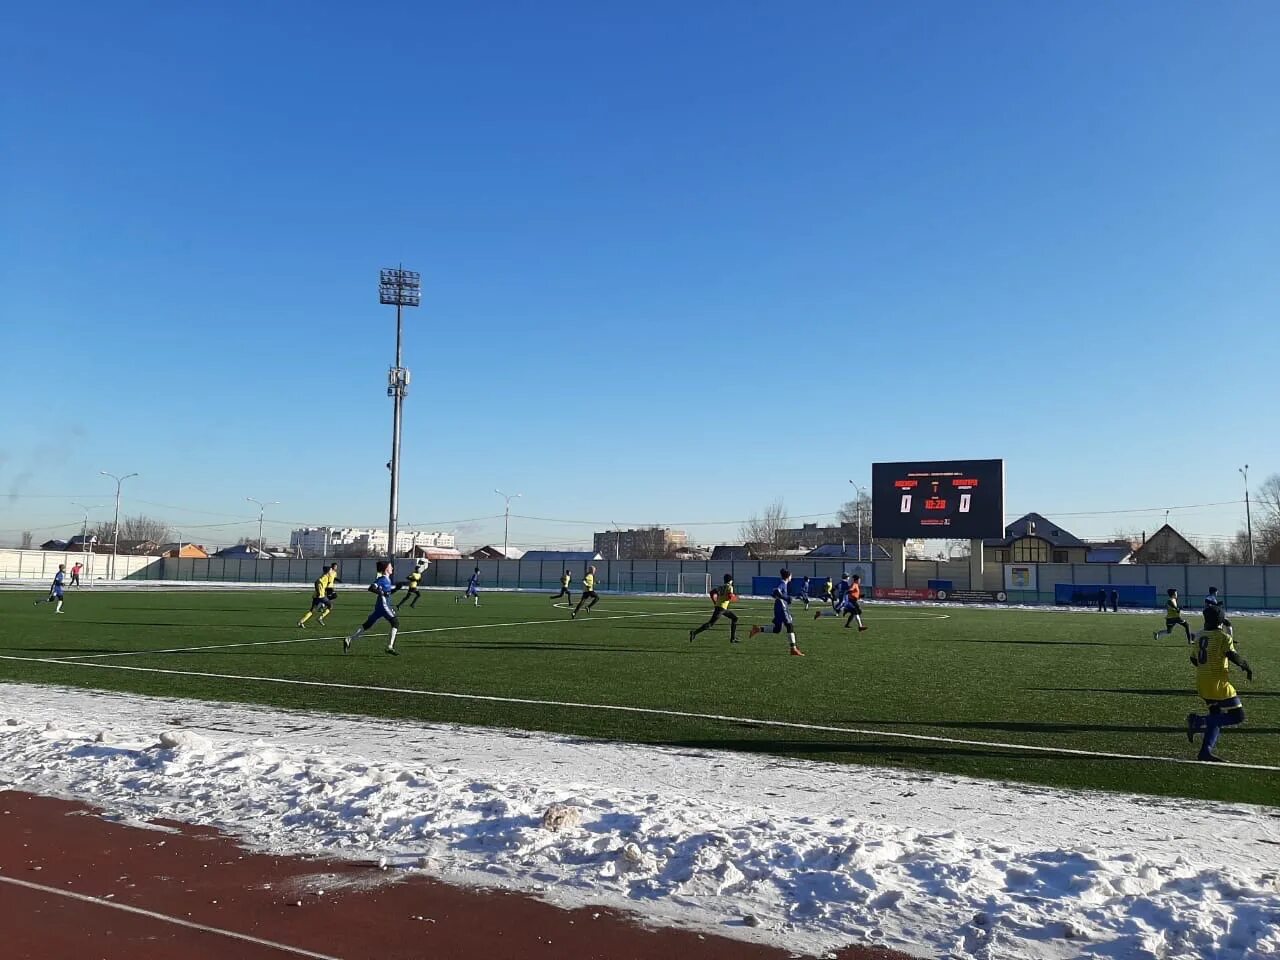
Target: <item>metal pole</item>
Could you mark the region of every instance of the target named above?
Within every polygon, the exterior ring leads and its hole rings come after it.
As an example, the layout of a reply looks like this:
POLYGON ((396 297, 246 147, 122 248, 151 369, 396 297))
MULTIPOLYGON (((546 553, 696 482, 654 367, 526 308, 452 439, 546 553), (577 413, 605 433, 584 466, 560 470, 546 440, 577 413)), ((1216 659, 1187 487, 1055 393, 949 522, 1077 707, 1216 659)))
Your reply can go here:
POLYGON ((1244 480, 1248 547, 1248 561, 1251 566, 1255 563, 1254 544, 1252 535, 1251 518, 1251 512, 1248 483, 1248 473, 1249 465, 1247 464, 1238 471, 1242 474, 1244 480))
POLYGON ((511 500, 522 496, 522 492, 512 495, 507 495, 496 487, 494 492, 500 496, 504 497, 505 502, 504 517, 504 538, 503 559, 506 559, 509 552, 509 528, 510 506, 511 500))
POLYGON ((260 506, 259 523, 259 536, 257 544, 258 555, 255 560, 261 559, 261 555, 265 550, 264 530, 263 529, 264 522, 265 506, 270 505, 279 505, 279 501, 264 502, 252 497, 245 497, 246 501, 254 503, 260 506))
POLYGON ((403 367, 403 306, 420 306, 420 275, 413 271, 405 271, 402 264, 399 268, 381 270, 379 288, 379 303, 396 306, 396 343, 395 366, 389 371, 388 393, 393 399, 393 438, 391 458, 387 465, 391 473, 388 528, 388 555, 394 558, 397 546, 398 528, 400 455, 402 437, 403 405, 409 382, 409 371, 403 367))
POLYGON ((857 558, 859 563, 863 562, 861 555, 863 542, 862 533, 862 512, 861 497, 865 489, 852 480, 848 482, 855 487, 856 494, 855 503, 855 510, 857 529, 857 558))
POLYGON ((124 480, 138 476, 137 472, 122 476, 117 476, 106 471, 100 471, 100 474, 115 480, 117 485, 113 526, 113 549, 111 565, 110 579, 116 579, 116 572, 118 553, 119 515, 120 509, 122 484, 124 480))
POLYGON ((393 444, 392 449, 389 517, 388 529, 389 557, 395 557, 398 521, 399 473, 404 391, 399 372, 402 367, 402 305, 397 303, 395 374, 393 388, 393 444))

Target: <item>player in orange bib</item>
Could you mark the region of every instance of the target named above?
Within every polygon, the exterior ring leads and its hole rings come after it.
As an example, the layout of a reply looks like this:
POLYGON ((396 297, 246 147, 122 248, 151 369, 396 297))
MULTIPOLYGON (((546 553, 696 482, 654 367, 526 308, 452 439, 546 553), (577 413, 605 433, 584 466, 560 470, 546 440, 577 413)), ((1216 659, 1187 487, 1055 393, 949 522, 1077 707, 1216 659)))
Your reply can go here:
POLYGON ((862 595, 861 578, 859 574, 854 574, 850 579, 845 595, 841 599, 835 610, 831 612, 819 610, 815 614, 815 620, 820 618, 825 614, 832 616, 848 615, 844 625, 847 629, 856 620, 860 632, 865 631, 869 628, 863 623, 861 603, 862 595))

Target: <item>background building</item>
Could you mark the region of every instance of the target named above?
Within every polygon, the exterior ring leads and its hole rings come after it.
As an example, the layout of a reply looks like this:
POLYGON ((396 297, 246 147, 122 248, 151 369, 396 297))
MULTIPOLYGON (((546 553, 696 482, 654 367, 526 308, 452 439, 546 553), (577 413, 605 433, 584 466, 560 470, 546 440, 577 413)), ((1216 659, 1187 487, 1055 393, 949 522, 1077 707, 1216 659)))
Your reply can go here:
POLYGON ((688 546, 688 537, 686 531, 656 527, 598 532, 593 535, 593 551, 603 557, 615 559, 663 559, 688 546))
MULTIPOLYGON (((308 557, 345 556, 377 556, 386 554, 388 546, 387 530, 383 529, 321 526, 294 530, 290 536, 290 550, 308 557)), ((456 546, 454 534, 436 531, 397 530, 395 554, 404 556, 417 548, 438 548, 451 549, 456 546)))

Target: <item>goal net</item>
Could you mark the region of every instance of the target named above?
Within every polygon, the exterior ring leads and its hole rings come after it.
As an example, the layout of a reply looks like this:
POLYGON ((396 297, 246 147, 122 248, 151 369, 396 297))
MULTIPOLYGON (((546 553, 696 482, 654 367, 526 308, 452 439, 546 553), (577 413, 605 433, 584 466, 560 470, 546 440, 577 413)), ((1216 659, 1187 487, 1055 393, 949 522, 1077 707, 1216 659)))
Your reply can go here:
POLYGON ((711 586, 711 575, 707 572, 682 572, 678 574, 677 592, 681 594, 690 594, 705 595, 709 594, 711 586))
POLYGON ((620 592, 640 593, 644 592, 661 593, 670 592, 669 574, 665 572, 618 570, 613 572, 613 589, 620 592))

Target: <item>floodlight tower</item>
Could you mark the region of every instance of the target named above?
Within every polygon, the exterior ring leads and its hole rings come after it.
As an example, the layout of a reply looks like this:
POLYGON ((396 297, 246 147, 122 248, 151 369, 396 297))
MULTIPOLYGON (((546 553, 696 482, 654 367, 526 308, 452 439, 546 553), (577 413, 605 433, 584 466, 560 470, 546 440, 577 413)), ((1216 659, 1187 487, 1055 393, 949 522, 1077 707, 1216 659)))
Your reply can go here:
POLYGON ((402 308, 420 306, 420 276, 418 272, 406 270, 402 267, 381 270, 379 289, 380 304, 396 306, 396 344, 395 365, 389 370, 387 394, 394 400, 392 454, 389 466, 391 474, 388 533, 389 557, 395 557, 398 521, 399 476, 403 404, 410 381, 410 372, 402 364, 402 308))

